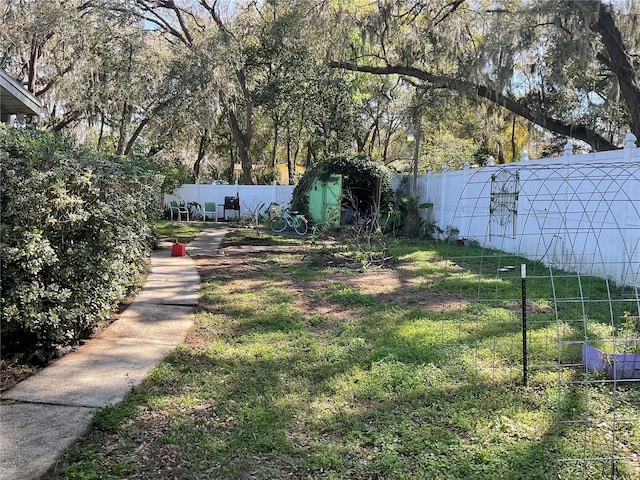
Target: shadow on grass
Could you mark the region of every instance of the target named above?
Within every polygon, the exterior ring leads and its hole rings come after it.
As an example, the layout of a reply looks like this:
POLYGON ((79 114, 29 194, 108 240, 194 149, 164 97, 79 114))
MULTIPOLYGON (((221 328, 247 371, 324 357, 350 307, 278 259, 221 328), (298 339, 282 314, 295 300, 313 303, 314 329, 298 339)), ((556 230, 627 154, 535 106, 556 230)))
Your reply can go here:
MULTIPOLYGON (((433 365, 416 366, 389 359, 372 361, 368 354, 347 348, 338 353, 328 354, 317 349, 268 359, 246 356, 233 356, 183 350, 166 360, 160 378, 153 378, 146 403, 153 406, 156 397, 163 403, 173 392, 191 392, 197 399, 189 409, 185 398, 179 399, 180 415, 173 415, 158 441, 171 443, 186 458, 197 458, 202 472, 214 469, 217 478, 240 478, 253 472, 257 479, 278 472, 276 477, 311 478, 552 478, 554 465, 553 443, 545 428, 537 429, 520 418, 520 412, 537 408, 537 404, 512 385, 452 375, 433 365)), ((544 423, 551 421, 542 416, 538 420, 544 423)))
MULTIPOLYGON (((261 270, 210 269, 204 281, 198 322, 186 344, 168 357, 121 407, 122 414, 108 430, 93 432, 67 469, 99 467, 100 478, 116 478, 119 467, 129 461, 129 476, 143 478, 193 478, 496 479, 524 479, 557 478, 559 456, 568 457, 572 450, 562 443, 586 434, 605 439, 605 433, 563 420, 580 420, 588 411, 581 391, 558 387, 557 378, 541 377, 530 388, 519 385, 520 319, 510 304, 483 303, 471 292, 469 276, 454 293, 431 303, 409 297, 432 294, 431 288, 411 289, 427 269, 403 269, 397 289, 383 294, 365 293, 349 283, 349 277, 324 272, 326 283, 294 273, 306 267, 302 256, 261 254, 257 259, 272 270, 267 278, 261 270), (312 310, 300 310, 298 303, 302 298, 313 299, 312 310)), ((568 478, 596 478, 579 472, 602 469, 577 463, 561 467, 568 478)), ((548 312, 540 313, 545 318, 532 328, 542 334, 549 325, 548 312)), ((458 264, 447 280, 455 286, 455 275, 470 275, 458 264)), ((511 280, 507 299, 518 299, 517 280, 511 280)), ((555 352, 540 348, 536 354, 552 362, 555 352)))

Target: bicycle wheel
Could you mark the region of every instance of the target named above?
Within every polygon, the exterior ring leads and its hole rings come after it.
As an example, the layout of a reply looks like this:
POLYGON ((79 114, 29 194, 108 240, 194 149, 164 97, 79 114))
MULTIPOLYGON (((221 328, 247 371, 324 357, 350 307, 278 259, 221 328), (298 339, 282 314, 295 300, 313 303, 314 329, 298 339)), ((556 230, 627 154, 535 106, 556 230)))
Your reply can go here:
POLYGON ((270 223, 270 227, 272 231, 276 232, 280 232, 284 231, 287 226, 287 222, 285 218, 283 216, 279 215, 271 219, 270 223))
POLYGON ((298 235, 304 235, 307 233, 308 229, 308 222, 303 216, 299 215, 294 218, 294 229, 298 235))

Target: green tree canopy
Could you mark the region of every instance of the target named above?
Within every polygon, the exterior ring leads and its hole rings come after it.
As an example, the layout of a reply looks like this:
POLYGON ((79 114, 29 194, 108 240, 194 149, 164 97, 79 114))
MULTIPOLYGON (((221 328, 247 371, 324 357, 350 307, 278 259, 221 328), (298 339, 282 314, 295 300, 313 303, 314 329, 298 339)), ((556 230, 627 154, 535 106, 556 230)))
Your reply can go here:
POLYGON ((341 57, 334 56, 333 67, 382 75, 400 75, 414 79, 418 86, 451 90, 465 96, 477 97, 496 104, 531 122, 552 132, 585 141, 597 150, 615 148, 629 129, 640 138, 640 77, 638 73, 640 38, 638 31, 640 8, 637 2, 608 4, 598 1, 579 2, 550 0, 526 1, 474 2, 463 0, 438 0, 431 1, 379 3, 377 7, 340 9, 338 13, 348 34, 341 37, 349 42, 341 57))

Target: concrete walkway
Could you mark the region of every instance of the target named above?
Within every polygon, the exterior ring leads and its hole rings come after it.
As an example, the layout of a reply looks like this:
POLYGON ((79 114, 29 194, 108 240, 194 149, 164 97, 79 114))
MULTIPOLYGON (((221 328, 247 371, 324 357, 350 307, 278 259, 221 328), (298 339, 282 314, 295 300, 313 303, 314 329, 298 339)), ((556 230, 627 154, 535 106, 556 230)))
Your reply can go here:
POLYGON ((121 314, 119 319, 79 348, 2 394, 0 400, 0 480, 28 480, 46 473, 60 457, 65 450, 91 429, 93 411, 106 405, 120 403, 132 388, 140 384, 150 370, 155 366, 183 340, 193 323, 193 316, 198 300, 200 281, 192 256, 215 256, 226 229, 218 228, 205 231, 187 246, 187 257, 171 257, 171 244, 165 244, 151 255, 151 272, 142 290, 133 303, 121 314))
POLYGON ((203 257, 216 256, 221 254, 220 247, 221 241, 229 230, 224 226, 219 225, 214 228, 210 228, 201 232, 202 233, 186 246, 187 254, 192 257, 203 256, 203 257))

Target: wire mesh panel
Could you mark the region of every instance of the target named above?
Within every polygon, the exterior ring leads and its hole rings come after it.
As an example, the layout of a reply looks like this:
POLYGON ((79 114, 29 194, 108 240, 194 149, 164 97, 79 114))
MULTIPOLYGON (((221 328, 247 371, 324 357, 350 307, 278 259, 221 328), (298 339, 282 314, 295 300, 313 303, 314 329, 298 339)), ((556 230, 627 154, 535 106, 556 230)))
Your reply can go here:
POLYGON ((459 230, 459 236, 448 240, 447 262, 441 277, 433 282, 450 288, 455 277, 458 295, 448 300, 466 305, 458 319, 442 324, 441 340, 447 366, 466 371, 473 370, 479 379, 500 379, 523 385, 544 386, 545 401, 552 405, 553 417, 548 435, 553 435, 557 477, 576 479, 609 478, 640 479, 640 318, 640 162, 579 164, 565 162, 558 165, 515 164, 467 171, 458 186, 462 189, 448 230, 459 230))

